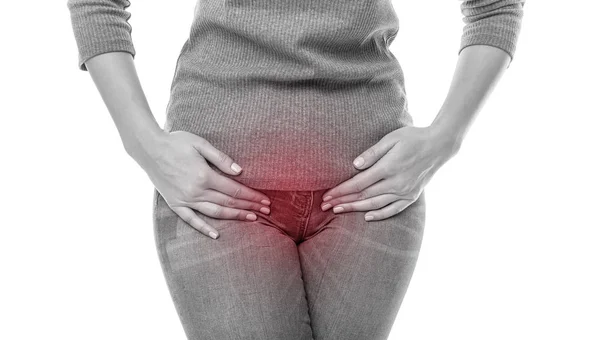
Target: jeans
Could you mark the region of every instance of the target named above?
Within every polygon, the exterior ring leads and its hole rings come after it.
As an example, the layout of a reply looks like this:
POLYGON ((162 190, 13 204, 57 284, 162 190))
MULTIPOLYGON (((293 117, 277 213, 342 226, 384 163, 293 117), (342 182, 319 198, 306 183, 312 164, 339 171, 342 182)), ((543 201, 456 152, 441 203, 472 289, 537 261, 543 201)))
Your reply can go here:
POLYGON ((153 217, 155 239, 160 262, 170 294, 188 339, 221 340, 233 339, 330 340, 387 339, 405 295, 417 261, 425 225, 425 193, 401 212, 382 220, 364 221, 365 211, 333 213, 331 208, 325 212, 321 211, 322 196, 327 189, 315 191, 285 191, 256 189, 271 199, 270 214, 255 212, 258 220, 250 221, 215 219, 200 213, 202 219, 218 230, 220 236, 215 241, 192 228, 174 213, 155 188, 153 217))

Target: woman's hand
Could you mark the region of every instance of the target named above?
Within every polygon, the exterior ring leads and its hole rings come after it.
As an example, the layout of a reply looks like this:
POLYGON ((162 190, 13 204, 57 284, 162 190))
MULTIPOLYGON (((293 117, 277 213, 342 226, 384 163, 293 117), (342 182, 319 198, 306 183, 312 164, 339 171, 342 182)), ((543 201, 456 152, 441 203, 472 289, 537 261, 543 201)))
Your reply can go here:
POLYGON ((334 212, 369 211, 365 215, 365 220, 379 220, 387 218, 399 213, 419 198, 424 188, 438 169, 458 151, 459 145, 451 140, 450 135, 439 129, 432 127, 422 127, 406 126, 391 132, 385 136, 376 144, 368 149, 355 160, 355 167, 359 169, 367 169, 352 178, 327 191, 323 196, 324 203, 321 209, 325 211, 333 206, 334 212), (356 163, 361 157, 365 160, 362 165, 356 163))
MULTIPOLYGON (((193 210, 214 218, 223 219, 256 220, 257 216, 248 210, 259 210, 267 207, 270 203, 266 195, 237 182, 216 172, 207 164, 206 159, 224 172, 234 175, 239 175, 231 167, 234 163, 231 158, 213 146, 204 138, 185 131, 163 132, 144 146, 144 150, 136 150, 134 158, 146 172, 158 191, 172 210, 187 223, 205 235, 217 238, 218 232, 199 217, 193 210)), ((269 209, 262 212, 268 214, 269 209)))

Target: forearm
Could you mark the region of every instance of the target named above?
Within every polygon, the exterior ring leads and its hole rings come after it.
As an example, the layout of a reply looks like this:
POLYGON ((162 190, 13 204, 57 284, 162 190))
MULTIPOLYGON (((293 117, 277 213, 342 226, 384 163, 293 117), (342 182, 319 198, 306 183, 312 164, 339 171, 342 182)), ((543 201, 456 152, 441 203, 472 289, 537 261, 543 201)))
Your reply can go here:
POLYGON ((475 118, 483 106, 487 98, 492 92, 495 86, 510 63, 510 56, 504 51, 496 47, 485 45, 473 45, 466 48, 460 53, 449 91, 443 104, 430 127, 443 142, 449 144, 454 153, 458 152, 464 138, 475 118))
POLYGON ((88 60, 85 64, 118 130, 125 149, 129 155, 133 156, 142 149, 147 148, 147 144, 163 132, 153 116, 142 88, 134 65, 132 56, 126 52, 111 52, 98 55, 88 60))

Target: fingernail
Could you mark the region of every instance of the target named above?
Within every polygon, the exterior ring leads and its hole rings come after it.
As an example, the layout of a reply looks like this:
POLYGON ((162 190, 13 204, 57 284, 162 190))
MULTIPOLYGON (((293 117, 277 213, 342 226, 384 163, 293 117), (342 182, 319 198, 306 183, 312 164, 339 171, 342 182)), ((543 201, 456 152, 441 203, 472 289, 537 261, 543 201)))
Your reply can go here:
POLYGON ((370 215, 366 215, 368 216, 365 216, 365 220, 368 221, 373 220, 374 217, 370 215))
POLYGON ((231 169, 237 173, 238 173, 242 170, 240 166, 238 164, 234 163, 231 165, 231 169))
POLYGON ((335 207, 333 210, 334 213, 338 213, 343 211, 344 210, 343 207, 335 207))
POLYGON ((209 232, 210 237, 214 238, 212 239, 217 239, 218 235, 214 232, 210 231, 212 232, 209 232))
POLYGON ((265 205, 269 205, 272 203, 270 201, 266 200, 262 200, 261 203, 265 205))
POLYGON ((265 207, 261 207, 260 210, 262 212, 265 214, 269 214, 270 210, 270 209, 265 207))
POLYGON ((331 206, 332 205, 328 203, 322 206, 322 210, 324 211, 330 208, 331 206))
POLYGON ((364 163, 364 159, 362 157, 358 157, 354 162, 354 165, 357 167, 359 167, 363 165, 364 163))
POLYGON ((323 201, 327 201, 333 198, 331 197, 333 196, 326 196, 323 200, 323 201))
POLYGON ((251 220, 253 221, 257 219, 256 215, 251 213, 252 214, 248 214, 246 217, 246 219, 251 220))

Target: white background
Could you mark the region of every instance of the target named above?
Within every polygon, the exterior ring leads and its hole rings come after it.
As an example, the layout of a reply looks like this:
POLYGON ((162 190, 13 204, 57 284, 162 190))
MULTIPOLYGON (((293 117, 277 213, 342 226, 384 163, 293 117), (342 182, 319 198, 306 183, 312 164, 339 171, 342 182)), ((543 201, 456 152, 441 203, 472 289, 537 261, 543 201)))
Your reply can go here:
MULTIPOLYGON (((600 339, 600 279, 598 273, 600 218, 598 147, 600 143, 599 72, 597 1, 529 1, 525 7, 525 16, 515 58, 471 128, 458 155, 445 164, 427 187, 427 227, 417 268, 389 339, 600 339)), ((77 69, 77 49, 65 0, 61 1, 15 1, 3 3, 0 30, 2 44, 0 81, 2 102, 1 167, 0 339, 185 339, 184 334, 164 281, 154 244, 151 215, 153 186, 141 168, 124 151, 117 130, 88 73, 77 69)), ((418 127, 432 122, 447 93, 456 60, 463 23, 458 1, 393 1, 400 23, 400 32, 390 48, 404 69, 410 111, 418 127)), ((195 1, 133 1, 130 10, 138 73, 155 117, 162 126, 176 60, 190 28, 195 1)))

